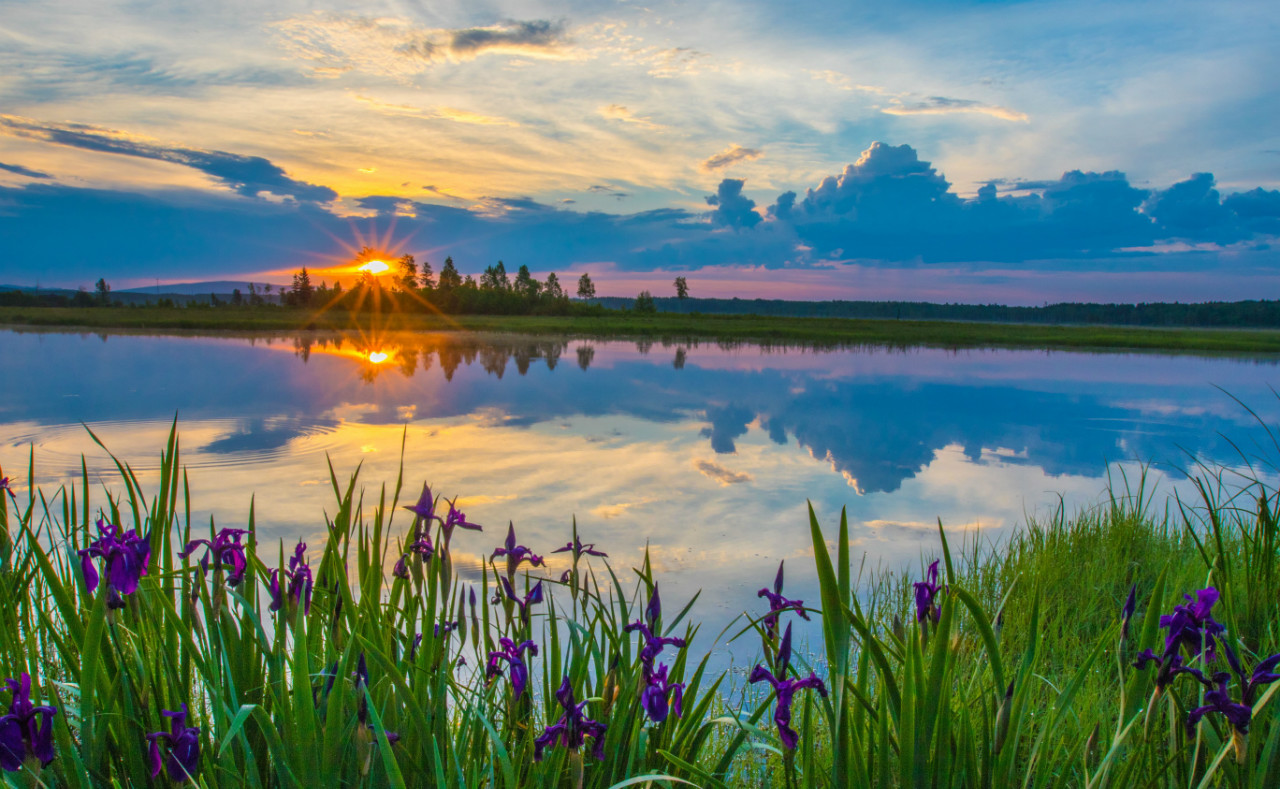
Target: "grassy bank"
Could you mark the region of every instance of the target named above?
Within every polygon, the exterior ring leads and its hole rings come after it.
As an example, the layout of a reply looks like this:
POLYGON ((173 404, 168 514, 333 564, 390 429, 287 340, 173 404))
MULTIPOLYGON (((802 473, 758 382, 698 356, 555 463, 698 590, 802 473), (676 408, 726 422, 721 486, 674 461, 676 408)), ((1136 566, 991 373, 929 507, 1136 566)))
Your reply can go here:
POLYGON ((612 313, 597 317, 479 316, 435 316, 418 314, 356 315, 334 311, 317 313, 281 308, 252 309, 74 308, 6 308, 0 308, 0 325, 58 327, 264 331, 370 329, 416 331, 467 330, 610 337, 697 338, 839 346, 867 344, 956 348, 985 347, 1077 349, 1142 349, 1216 353, 1280 353, 1280 330, 1161 329, 1094 326, 1054 326, 990 323, 767 317, 740 315, 697 315, 612 313))
MULTIPOLYGON (((660 580, 648 564, 616 574, 604 552, 567 528, 563 576, 546 572, 539 557, 499 529, 477 530, 443 498, 417 494, 418 481, 401 478, 366 492, 356 477, 331 476, 335 504, 323 519, 324 543, 296 546, 260 543, 252 514, 239 530, 193 524, 176 431, 162 454, 158 485, 145 485, 121 462, 122 490, 99 492, 84 484, 0 495, 5 525, 0 551, 0 676, 10 677, 11 716, 0 718, 0 759, 9 785, 268 787, 621 787, 676 780, 702 786, 964 787, 1269 787, 1280 781, 1280 728, 1272 698, 1280 684, 1252 686, 1251 669, 1279 647, 1276 494, 1248 481, 1225 487, 1206 477, 1206 503, 1154 518, 1141 488, 1094 512, 1032 525, 1004 546, 944 546, 936 573, 858 575, 846 525, 810 523, 821 598, 804 601, 747 597, 736 630, 759 643, 764 659, 744 694, 741 679, 712 673, 697 659, 715 638, 689 619, 689 607, 660 597, 660 580), (1225 696, 1252 704, 1246 734, 1216 710, 1189 726, 1190 711, 1215 699, 1186 668, 1220 673, 1225 696), (801 613, 821 623, 825 658, 814 668, 789 650, 790 626, 801 613), (1210 588, 1221 598, 1191 614, 1192 630, 1161 626, 1186 594, 1210 588), (492 556, 478 581, 454 573, 450 545, 492 556), (1144 649, 1154 650, 1171 674, 1133 667, 1144 649)), ((781 576, 759 584, 786 596, 781 576)))

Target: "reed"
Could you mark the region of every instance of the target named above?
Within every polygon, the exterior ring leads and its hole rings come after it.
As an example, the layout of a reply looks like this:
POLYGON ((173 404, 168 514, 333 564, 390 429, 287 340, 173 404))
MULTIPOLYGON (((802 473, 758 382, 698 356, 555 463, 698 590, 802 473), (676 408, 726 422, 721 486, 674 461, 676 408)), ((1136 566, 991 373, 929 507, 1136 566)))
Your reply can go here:
POLYGON ((35 455, 29 455, 24 496, 0 493, 0 677, 10 677, 9 714, 0 719, 0 763, 9 786, 396 787, 619 787, 648 785, 894 787, 1266 787, 1280 784, 1280 739, 1267 658, 1279 645, 1276 494, 1258 479, 1198 469, 1199 500, 1156 510, 1145 478, 1127 481, 1097 510, 1030 523, 999 547, 972 540, 952 551, 941 523, 939 560, 912 573, 860 571, 845 519, 828 532, 809 512, 819 600, 787 599, 782 568, 760 599, 744 600, 744 618, 716 636, 689 619, 695 600, 665 606, 649 560, 621 576, 573 524, 562 551, 573 560, 569 572, 551 579, 512 529, 473 582, 453 568, 452 542, 485 540, 451 501, 400 477, 373 490, 329 467, 334 502, 320 547, 262 543, 252 510, 242 530, 194 523, 175 420, 153 488, 117 459, 120 489, 91 490, 86 466, 79 483, 46 490, 37 485, 35 455), (759 638, 761 661, 746 683, 708 670, 709 641, 759 638), (801 615, 821 622, 820 656, 812 664, 792 644, 791 625, 801 615))

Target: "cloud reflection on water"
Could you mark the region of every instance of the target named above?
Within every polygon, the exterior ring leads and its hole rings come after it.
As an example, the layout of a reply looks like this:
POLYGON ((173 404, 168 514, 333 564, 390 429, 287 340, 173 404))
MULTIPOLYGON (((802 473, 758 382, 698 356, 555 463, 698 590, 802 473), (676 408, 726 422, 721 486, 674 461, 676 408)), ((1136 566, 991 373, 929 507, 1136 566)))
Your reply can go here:
MULTIPOLYGON (((489 528, 460 547, 478 556, 496 544, 507 521, 514 520, 524 541, 541 552, 564 543, 572 519, 624 569, 638 560, 646 540, 674 595, 705 589, 702 605, 719 621, 752 605, 752 594, 782 558, 808 555, 807 500, 829 527, 847 505, 854 538, 872 561, 894 566, 934 547, 937 517, 954 530, 990 539, 1063 498, 1070 507, 1098 501, 1109 461, 1155 461, 1165 488, 1177 484, 1185 449, 1212 460, 1231 460, 1229 437, 1249 436, 1250 415, 1209 384, 1221 385, 1273 421, 1280 413, 1267 387, 1275 378, 1274 360, 998 351, 762 349, 738 345, 444 336, 227 338, 8 332, 5 345, 10 367, 27 373, 1 381, 0 465, 23 466, 27 443, 36 443, 38 480, 59 481, 75 477, 83 451, 95 476, 110 481, 111 468, 77 423, 83 421, 147 478, 176 408, 198 522, 213 515, 222 526, 244 522, 252 494, 263 536, 288 540, 323 534, 323 512, 334 512, 326 455, 343 481, 360 463, 369 501, 397 477, 402 439, 407 487, 428 479, 441 494, 466 496, 468 514, 489 528)), ((812 590, 801 561, 795 563, 796 594, 812 590)))

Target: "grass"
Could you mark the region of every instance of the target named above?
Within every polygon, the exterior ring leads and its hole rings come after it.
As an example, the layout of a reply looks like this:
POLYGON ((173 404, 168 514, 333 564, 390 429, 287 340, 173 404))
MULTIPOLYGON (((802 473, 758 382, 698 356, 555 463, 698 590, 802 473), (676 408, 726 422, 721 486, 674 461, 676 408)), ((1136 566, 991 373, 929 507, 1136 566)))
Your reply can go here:
POLYGON ((37 308, 0 307, 0 325, 103 328, 268 331, 368 329, 418 331, 465 330, 612 337, 693 338, 837 346, 878 345, 957 348, 986 347, 1074 349, 1144 349, 1215 353, 1280 353, 1280 330, 1177 329, 1094 326, 1053 326, 995 323, 768 317, 745 315, 692 315, 663 313, 647 316, 619 312, 597 317, 481 316, 437 316, 418 314, 358 315, 334 311, 315 313, 289 309, 37 308))
MULTIPOLYGON (((212 536, 215 527, 190 522, 190 494, 175 423, 153 488, 117 460, 122 489, 93 491, 87 481, 45 491, 35 481, 36 458, 29 459, 25 496, 0 496, 5 526, 0 555, 0 676, 31 675, 36 703, 53 704, 54 760, 3 774, 9 786, 128 787, 184 783, 207 787, 621 787, 649 785, 891 787, 1270 787, 1280 782, 1280 732, 1271 685, 1257 693, 1251 730, 1239 750, 1224 717, 1213 713, 1189 730, 1186 711, 1202 703, 1205 690, 1187 675, 1156 694, 1154 671, 1131 666, 1141 649, 1163 650, 1160 620, 1185 593, 1213 585, 1222 595, 1212 612, 1248 668, 1279 648, 1276 493, 1255 480, 1200 468, 1201 499, 1155 512, 1144 479, 1096 510, 1031 523, 999 548, 975 541, 950 549, 942 528, 936 620, 916 621, 912 584, 922 573, 859 573, 846 526, 809 522, 821 597, 806 606, 822 628, 824 696, 812 688, 796 692, 792 709, 799 748, 784 748, 773 724, 774 695, 764 683, 744 688, 695 659, 716 637, 688 619, 692 601, 651 609, 660 582, 647 561, 620 576, 601 556, 575 552, 568 577, 542 580, 543 599, 522 612, 494 579, 510 578, 516 598, 531 594, 539 577, 492 560, 476 584, 455 573, 441 523, 408 521, 402 508, 418 484, 400 477, 372 490, 330 468, 334 504, 324 517, 325 543, 305 552, 315 584, 310 608, 288 596, 290 577, 281 575, 282 605, 273 613, 267 587, 294 547, 260 542, 251 507, 244 538, 247 579, 233 585, 234 566, 178 554, 190 539, 212 536), (99 516, 149 541, 151 562, 137 589, 110 608, 105 581, 91 594, 78 552, 101 534, 92 524, 99 516), (200 744, 190 781, 151 780, 145 734, 168 728, 161 712, 188 705, 200 744), (691 646, 665 645, 656 660, 683 689, 683 714, 654 724, 641 701, 648 679, 640 637, 625 627, 638 620, 691 646), (588 717, 607 726, 599 741, 551 743, 537 762, 535 739, 564 713, 555 693, 564 681, 588 717), (510 666, 491 676, 482 668, 501 638, 531 642, 529 690, 517 697, 510 666), (1127 638, 1121 635, 1120 609, 1131 586, 1138 600, 1127 638), (405 550, 417 535, 432 538, 428 558, 405 550)), ((733 631, 759 641, 770 670, 779 673, 779 637, 763 627, 763 602, 751 597, 733 631)), ((502 535, 457 530, 451 538, 471 546, 497 543, 502 535)), ((797 653, 790 677, 807 677, 810 668, 797 653)))

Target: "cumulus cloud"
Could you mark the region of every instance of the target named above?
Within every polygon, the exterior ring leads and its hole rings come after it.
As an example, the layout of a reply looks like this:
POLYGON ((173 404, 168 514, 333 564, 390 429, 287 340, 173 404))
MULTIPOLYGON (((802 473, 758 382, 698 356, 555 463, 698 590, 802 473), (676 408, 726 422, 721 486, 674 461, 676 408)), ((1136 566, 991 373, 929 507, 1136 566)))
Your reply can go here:
POLYGON ((49 174, 31 169, 21 165, 0 162, 0 170, 6 171, 11 173, 29 178, 38 179, 50 179, 54 177, 49 174))
POLYGON ((981 114, 1004 120, 1018 122, 1027 122, 1030 118, 1024 113, 1000 106, 983 103, 975 100, 960 99, 937 96, 932 96, 916 101, 906 102, 899 98, 890 99, 890 106, 882 108, 882 113, 901 116, 920 115, 973 114, 981 114))
POLYGON ((725 227, 750 228, 761 222, 762 216, 754 210, 756 202, 743 195, 742 191, 745 180, 727 178, 722 180, 715 195, 705 198, 708 205, 714 206, 715 210, 711 212, 711 220, 713 225, 725 227))
POLYGON ((328 187, 306 183, 288 177, 284 170, 263 157, 239 155, 222 151, 167 146, 128 133, 77 123, 47 123, 12 115, 0 115, 0 133, 92 151, 116 154, 179 164, 206 173, 241 195, 252 197, 265 193, 290 197, 303 202, 327 202, 336 198, 338 194, 328 187))
POLYGON ((701 473, 725 486, 749 482, 754 479, 751 474, 744 472, 735 472, 709 459, 697 459, 693 461, 693 466, 701 473))
POLYGON ((733 143, 727 148, 711 156, 702 162, 701 169, 705 172, 710 172, 730 166, 739 162, 760 159, 764 154, 763 150, 743 147, 733 143))
POLYGON ((351 15, 317 13, 285 20, 276 24, 275 29, 285 48, 298 58, 316 63, 317 76, 334 76, 352 70, 391 76, 405 77, 420 73, 439 62, 471 60, 485 54, 518 54, 524 56, 556 58, 569 56, 569 38, 563 22, 546 20, 510 21, 491 26, 454 29, 427 28, 403 18, 374 18, 351 15))
POLYGON ((1177 239, 1229 242, 1240 238, 1240 232, 1236 225, 1236 218, 1232 210, 1222 203, 1219 192, 1215 189, 1214 176, 1209 173, 1196 173, 1191 178, 1151 194, 1143 206, 1144 212, 1153 218, 1166 234, 1177 239))

